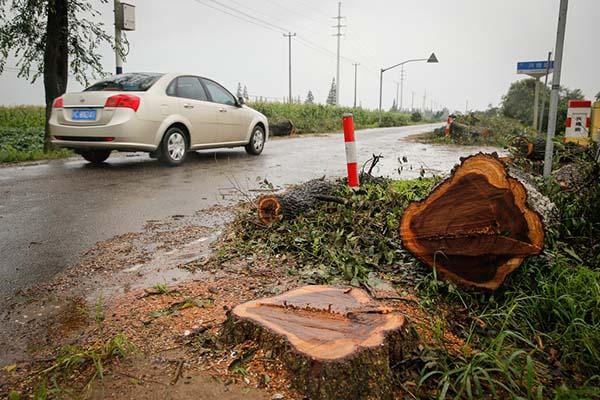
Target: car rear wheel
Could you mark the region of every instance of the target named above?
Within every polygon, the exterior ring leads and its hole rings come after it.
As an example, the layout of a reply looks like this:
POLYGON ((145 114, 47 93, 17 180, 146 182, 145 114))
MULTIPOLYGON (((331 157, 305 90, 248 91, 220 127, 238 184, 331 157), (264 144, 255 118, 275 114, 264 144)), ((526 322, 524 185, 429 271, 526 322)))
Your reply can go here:
POLYGON ((264 129, 260 126, 256 126, 251 136, 250 141, 245 147, 246 153, 253 155, 260 155, 264 149, 265 139, 265 134, 264 129))
POLYGON ((183 130, 178 127, 172 127, 168 129, 163 138, 159 154, 159 157, 162 162, 168 165, 175 166, 180 165, 185 159, 188 148, 187 138, 183 130))
POLYGON ((107 160, 111 154, 111 150, 86 150, 79 153, 84 159, 93 164, 100 164, 107 160))

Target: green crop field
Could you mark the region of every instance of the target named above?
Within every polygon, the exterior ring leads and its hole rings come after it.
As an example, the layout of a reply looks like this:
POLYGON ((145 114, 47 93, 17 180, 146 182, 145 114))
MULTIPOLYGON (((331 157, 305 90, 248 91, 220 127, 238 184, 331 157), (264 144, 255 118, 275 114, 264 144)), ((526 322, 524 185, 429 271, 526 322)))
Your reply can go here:
POLYGON ((267 116, 270 122, 276 122, 288 119, 292 122, 300 134, 307 133, 314 133, 335 132, 341 130, 341 119, 344 113, 354 113, 355 125, 357 129, 383 127, 403 126, 411 124, 410 115, 396 112, 384 112, 382 118, 382 122, 379 126, 379 113, 375 111, 359 109, 354 109, 350 107, 337 107, 328 105, 314 104, 296 104, 274 103, 255 102, 248 105, 267 116))
MULTIPOLYGON (((365 128, 403 126, 411 124, 410 115, 396 112, 384 112, 379 125, 379 113, 376 111, 312 104, 259 103, 249 105, 267 116, 270 122, 277 122, 283 120, 291 120, 299 134, 314 133, 335 132, 341 130, 341 119, 344 113, 353 112, 357 129, 365 128)), ((44 108, 39 106, 22 106, 8 107, 0 106, 0 163, 66 157, 73 153, 65 150, 55 150, 44 153, 43 149, 44 141, 44 108)))
POLYGON ((43 107, 35 106, 17 106, 15 107, 0 107, 0 163, 7 162, 28 161, 41 159, 65 157, 73 154, 69 151, 61 150, 44 153, 43 149, 44 143, 44 118, 45 112, 43 107))

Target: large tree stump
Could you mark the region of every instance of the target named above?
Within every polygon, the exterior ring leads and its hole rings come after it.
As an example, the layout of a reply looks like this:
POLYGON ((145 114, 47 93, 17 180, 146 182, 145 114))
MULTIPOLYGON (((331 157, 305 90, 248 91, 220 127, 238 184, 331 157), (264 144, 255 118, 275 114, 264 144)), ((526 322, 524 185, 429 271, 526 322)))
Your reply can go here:
POLYGON ((527 148, 526 157, 531 160, 538 161, 544 160, 545 154, 546 140, 543 138, 535 138, 527 143, 527 148))
POLYGON ((400 227, 403 246, 427 265, 435 269, 445 278, 463 286, 495 290, 502 284, 506 277, 520 265, 526 256, 540 254, 544 240, 544 228, 539 214, 527 205, 527 190, 518 180, 508 175, 502 162, 496 156, 481 153, 464 159, 453 171, 450 177, 438 186, 426 199, 411 204, 404 212, 400 227))
POLYGON ((515 156, 522 157, 534 161, 539 161, 544 159, 545 151, 545 144, 546 142, 544 138, 530 138, 526 136, 516 136, 511 140, 511 144, 512 150, 515 156))
POLYGON ((319 201, 343 201, 340 199, 333 198, 332 195, 339 189, 339 185, 333 182, 322 179, 315 179, 293 187, 281 194, 266 195, 262 196, 258 199, 258 219, 264 224, 270 224, 284 220, 291 220, 314 209, 316 205, 319 201))
POLYGON ((275 122, 269 122, 269 133, 274 136, 292 136, 296 134, 296 129, 294 125, 291 120, 283 120, 275 122))
POLYGON ((261 299, 239 305, 230 312, 224 328, 223 336, 226 342, 237 344, 251 341, 280 359, 290 373, 293 387, 311 399, 390 399, 394 397, 391 367, 401 361, 415 345, 416 334, 408 329, 406 319, 398 313, 373 301, 363 289, 329 286, 305 286, 271 298, 261 299))

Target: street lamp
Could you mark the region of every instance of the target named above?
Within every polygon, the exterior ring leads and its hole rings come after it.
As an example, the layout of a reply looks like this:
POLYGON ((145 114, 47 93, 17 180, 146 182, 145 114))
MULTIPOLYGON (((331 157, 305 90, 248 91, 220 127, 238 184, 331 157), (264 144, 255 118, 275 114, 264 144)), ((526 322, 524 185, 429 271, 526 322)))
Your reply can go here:
POLYGON ((412 62, 426 61, 428 63, 437 63, 439 62, 437 58, 433 52, 428 58, 418 59, 413 59, 402 62, 387 68, 382 68, 380 71, 380 79, 379 102, 379 122, 381 125, 382 115, 382 92, 383 74, 384 72, 402 65, 412 62))

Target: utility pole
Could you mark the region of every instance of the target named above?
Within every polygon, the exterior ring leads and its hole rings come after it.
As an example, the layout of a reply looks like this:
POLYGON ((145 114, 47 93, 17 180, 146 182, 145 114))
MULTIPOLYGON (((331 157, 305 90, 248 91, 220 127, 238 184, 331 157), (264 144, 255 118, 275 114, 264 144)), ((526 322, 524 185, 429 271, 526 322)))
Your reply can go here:
POLYGON ((288 99, 290 104, 292 103, 292 53, 291 51, 292 37, 296 36, 296 33, 287 32, 289 33, 287 34, 283 34, 283 36, 288 38, 289 46, 289 95, 288 99))
POLYGON ((544 179, 549 179, 552 169, 553 147, 553 140, 555 135, 558 105, 561 74, 562 62, 568 5, 568 0, 561 0, 560 3, 556 43, 554 68, 548 120, 548 127, 545 151, 544 170, 544 179))
POLYGON ((337 19, 337 24, 332 28, 337 28, 337 33, 333 35, 337 37, 337 55, 336 78, 336 89, 335 98, 336 96, 335 102, 336 106, 339 106, 339 100, 340 78, 340 48, 341 36, 343 36, 341 29, 346 26, 341 24, 341 21, 344 17, 341 16, 341 0, 338 4, 338 15, 332 18, 337 19))
POLYGON ((536 77, 535 81, 534 102, 533 123, 532 125, 535 130, 537 128, 538 120, 538 112, 539 98, 539 94, 540 78, 536 77))
POLYGON ((357 63, 353 63, 354 69, 354 97, 353 108, 356 108, 357 100, 357 67, 361 64, 357 63))
POLYGON ((401 111, 403 108, 403 90, 404 74, 404 65, 402 65, 401 68, 401 74, 400 87, 401 85, 400 93, 400 97, 399 110, 401 111))
POLYGON ((414 97, 415 93, 416 92, 412 91, 411 104, 411 112, 414 112, 414 97))
POLYGON ((399 82, 395 82, 396 84, 396 107, 398 110, 399 105, 398 101, 399 97, 399 87, 400 83, 399 82))
POLYGON ((381 69, 380 72, 379 99, 379 121, 381 124, 382 112, 382 89, 383 77, 383 73, 386 71, 383 69, 381 69))
MULTIPOLYGON (((382 91, 383 77, 383 73, 399 66, 403 66, 408 63, 412 62, 416 62, 425 61, 428 63, 437 63, 439 62, 437 58, 433 52, 428 58, 416 59, 412 59, 404 61, 387 68, 381 68, 380 73, 379 108, 379 124, 381 124, 382 118, 382 91)), ((425 99, 424 101, 423 107, 425 107, 425 99)))
POLYGON ((123 74, 123 60, 121 54, 122 47, 121 40, 122 35, 120 27, 117 21, 117 15, 120 5, 120 0, 114 0, 114 6, 115 38, 115 47, 116 69, 116 74, 123 74))
POLYGON ((425 89, 423 97, 423 102, 422 107, 423 113, 425 113, 426 105, 426 98, 427 94, 426 89, 425 89))
POLYGON ((542 132, 544 114, 545 110, 546 92, 548 81, 548 76, 550 72, 550 66, 552 55, 552 54, 551 50, 548 54, 547 66, 546 71, 544 83, 544 89, 542 93, 541 115, 539 119, 539 123, 538 132, 542 132))

